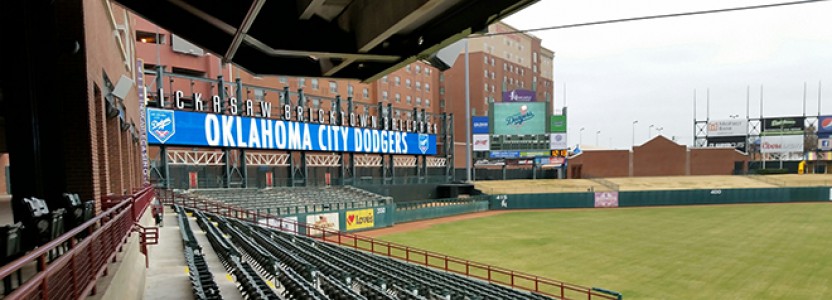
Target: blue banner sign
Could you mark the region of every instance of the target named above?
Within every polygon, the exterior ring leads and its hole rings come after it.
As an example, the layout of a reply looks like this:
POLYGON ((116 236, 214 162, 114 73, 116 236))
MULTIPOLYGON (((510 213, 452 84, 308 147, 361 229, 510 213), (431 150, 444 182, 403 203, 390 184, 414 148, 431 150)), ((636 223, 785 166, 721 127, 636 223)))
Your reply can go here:
POLYGON ((436 155, 436 135, 431 134, 373 129, 287 121, 272 119, 222 115, 206 113, 147 108, 147 132, 149 144, 162 145, 259 149, 340 152, 424 155, 436 155))
POLYGON ((488 134, 489 132, 489 117, 487 116, 472 116, 472 133, 475 134, 488 134))
POLYGON ((519 158, 520 156, 520 151, 491 151, 489 154, 490 158, 519 158))

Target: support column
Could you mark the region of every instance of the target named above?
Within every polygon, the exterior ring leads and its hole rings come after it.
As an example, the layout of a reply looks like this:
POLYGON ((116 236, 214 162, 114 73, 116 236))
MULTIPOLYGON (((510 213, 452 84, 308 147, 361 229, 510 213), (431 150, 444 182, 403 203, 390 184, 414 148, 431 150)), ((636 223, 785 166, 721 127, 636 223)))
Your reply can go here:
MULTIPOLYGON (((339 153, 340 159, 339 176, 342 186, 346 185, 346 171, 348 159, 347 158, 349 154, 339 153)), ((340 95, 336 95, 335 101, 332 104, 332 111, 336 112, 336 115, 339 115, 341 111, 341 99, 340 95)), ((334 122, 337 126, 343 126, 342 118, 338 117, 334 122)), ((332 120, 330 123, 333 123, 332 120)))
POLYGON ((245 156, 246 151, 243 149, 239 150, 240 154, 239 163, 243 182, 241 187, 243 188, 247 188, 248 186, 248 175, 246 161, 246 154, 245 156))
POLYGON ((226 188, 230 188, 231 184, 232 170, 231 161, 230 156, 231 158, 231 153, 230 149, 226 148, 225 147, 222 151, 224 152, 223 158, 224 164, 224 180, 223 187, 226 188))
MULTIPOLYGON (((357 179, 358 177, 356 173, 355 158, 355 153, 351 152, 349 154, 349 160, 350 166, 353 185, 357 184, 357 179)), ((347 116, 350 116, 354 112, 353 103, 353 98, 350 96, 348 96, 347 101, 347 116)), ((347 126, 352 125, 348 123, 346 124, 342 124, 342 126, 347 126)), ((340 108, 340 100, 338 104, 340 108)), ((343 121, 343 116, 340 120, 343 121)))
POLYGON ((162 183, 163 188, 167 189, 171 188, 170 183, 170 173, 168 159, 167 151, 167 147, 161 144, 160 149, 160 161, 163 178, 162 177, 163 185, 162 183))
POLYGON ((454 117, 453 113, 449 114, 447 123, 448 125, 449 141, 446 145, 449 149, 449 153, 446 157, 446 171, 451 181, 455 181, 455 144, 454 117))

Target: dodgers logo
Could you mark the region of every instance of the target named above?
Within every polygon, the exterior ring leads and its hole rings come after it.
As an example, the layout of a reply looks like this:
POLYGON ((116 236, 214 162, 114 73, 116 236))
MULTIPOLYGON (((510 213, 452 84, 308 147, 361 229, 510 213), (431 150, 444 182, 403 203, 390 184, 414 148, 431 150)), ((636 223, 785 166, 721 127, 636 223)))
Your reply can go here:
POLYGON ((522 105, 520 108, 520 112, 506 117, 506 125, 512 125, 520 127, 527 121, 533 119, 535 115, 532 111, 529 111, 527 105, 522 105))
POLYGON ((150 135, 156 138, 160 143, 164 143, 172 137, 175 133, 174 112, 169 110, 153 109, 147 109, 147 122, 149 126, 148 130, 150 135))
POLYGON ((426 134, 420 134, 422 133, 418 134, 418 142, 420 151, 424 154, 428 151, 429 147, 429 136, 426 134))

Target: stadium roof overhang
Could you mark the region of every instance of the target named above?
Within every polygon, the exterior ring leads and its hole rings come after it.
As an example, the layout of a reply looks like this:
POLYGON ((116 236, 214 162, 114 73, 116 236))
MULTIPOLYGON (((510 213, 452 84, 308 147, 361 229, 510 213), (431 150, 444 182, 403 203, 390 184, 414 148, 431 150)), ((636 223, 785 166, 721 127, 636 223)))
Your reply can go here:
POLYGON ((254 74, 347 78, 371 81, 416 60, 428 58, 439 50, 471 33, 485 31, 488 25, 537 1, 533 0, 294 0, 287 1, 245 0, 236 1, 167 0, 114 0, 133 12, 193 43, 254 74))

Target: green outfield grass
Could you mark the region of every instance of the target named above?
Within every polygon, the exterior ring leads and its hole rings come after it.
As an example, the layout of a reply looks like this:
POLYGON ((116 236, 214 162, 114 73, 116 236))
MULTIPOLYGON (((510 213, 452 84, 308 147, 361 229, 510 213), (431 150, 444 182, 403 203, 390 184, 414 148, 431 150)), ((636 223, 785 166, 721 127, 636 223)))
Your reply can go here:
POLYGON ((383 236, 382 239, 582 285, 601 287, 622 292, 625 299, 832 299, 832 203, 784 204, 665 207, 581 210, 556 210, 545 212, 512 212, 500 215, 437 225, 426 229, 383 236))

